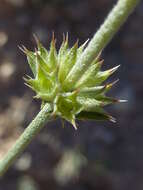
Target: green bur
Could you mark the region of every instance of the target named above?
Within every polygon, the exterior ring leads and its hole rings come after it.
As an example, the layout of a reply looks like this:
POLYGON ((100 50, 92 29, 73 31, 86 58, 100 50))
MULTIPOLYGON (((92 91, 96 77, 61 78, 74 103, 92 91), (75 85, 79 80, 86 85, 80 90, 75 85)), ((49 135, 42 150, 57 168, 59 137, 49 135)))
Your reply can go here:
POLYGON ((50 45, 50 50, 48 51, 40 42, 36 37, 37 48, 34 52, 30 51, 24 47, 21 48, 24 53, 26 54, 28 62, 33 74, 33 78, 29 77, 25 78, 26 84, 36 92, 35 98, 38 98, 42 100, 42 107, 45 103, 49 103, 53 111, 53 115, 63 118, 68 121, 77 129, 75 120, 78 119, 85 120, 83 119, 105 120, 109 120, 115 122, 115 119, 106 112, 104 111, 103 107, 107 105, 115 103, 120 101, 110 97, 107 97, 105 94, 110 90, 114 83, 103 85, 107 78, 117 70, 119 66, 113 68, 105 71, 101 71, 101 68, 103 61, 99 59, 101 56, 95 57, 94 61, 89 64, 87 70, 80 77, 71 88, 66 82, 66 78, 69 74, 75 64, 80 58, 83 52, 87 42, 82 45, 78 48, 78 40, 71 49, 69 48, 68 41, 68 36, 64 37, 62 44, 58 52, 57 52, 55 46, 56 42, 54 35, 50 45))

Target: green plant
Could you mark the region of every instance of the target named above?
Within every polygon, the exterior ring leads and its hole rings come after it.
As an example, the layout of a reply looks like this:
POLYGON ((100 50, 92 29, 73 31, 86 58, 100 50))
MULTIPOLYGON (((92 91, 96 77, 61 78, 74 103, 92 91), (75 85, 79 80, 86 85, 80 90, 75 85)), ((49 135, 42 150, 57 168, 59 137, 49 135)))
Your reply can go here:
MULTIPOLYGON (((66 36, 66 40, 64 36, 63 42, 60 48, 58 54, 55 47, 55 42, 54 35, 50 47, 50 51, 47 51, 35 36, 37 43, 38 48, 35 52, 29 51, 24 46, 22 50, 27 56, 28 62, 30 66, 33 73, 34 78, 29 77, 25 78, 26 84, 36 92, 35 98, 40 98, 42 101, 42 107, 46 104, 48 104, 52 111, 51 116, 58 116, 67 120, 77 129, 75 119, 95 119, 100 120, 107 119, 115 122, 115 119, 104 111, 103 106, 107 105, 112 103, 119 102, 118 100, 105 96, 105 93, 110 90, 112 86, 115 82, 107 85, 101 85, 112 73, 116 71, 119 66, 113 68, 106 71, 100 71, 103 61, 99 61, 99 56, 95 57, 93 61, 89 65, 85 71, 83 71, 81 77, 74 83, 67 85, 67 78, 76 62, 80 58, 86 44, 86 42, 78 48, 78 42, 70 49, 68 45, 68 35, 66 36)), ((75 71, 78 69, 76 67, 75 71)))
POLYGON ((48 120, 53 119, 58 116, 59 116, 71 122, 76 129, 75 119, 107 119, 115 121, 113 117, 109 116, 103 109, 104 106, 118 101, 104 95, 111 88, 114 83, 105 85, 101 85, 118 67, 105 71, 100 71, 102 61, 99 60, 99 55, 102 50, 108 43, 124 22, 140 0, 119 0, 117 4, 113 9, 103 24, 84 50, 85 44, 78 48, 78 42, 70 49, 68 47, 68 38, 64 39, 58 54, 57 53, 55 47, 55 40, 53 36, 49 53, 37 39, 38 49, 34 52, 29 51, 24 46, 22 49, 27 56, 29 64, 33 72, 34 78, 29 77, 25 79, 28 86, 36 92, 36 98, 42 99, 42 109, 36 117, 26 129, 7 154, 0 162, 0 175, 3 175, 16 158, 24 149, 27 146, 48 120))

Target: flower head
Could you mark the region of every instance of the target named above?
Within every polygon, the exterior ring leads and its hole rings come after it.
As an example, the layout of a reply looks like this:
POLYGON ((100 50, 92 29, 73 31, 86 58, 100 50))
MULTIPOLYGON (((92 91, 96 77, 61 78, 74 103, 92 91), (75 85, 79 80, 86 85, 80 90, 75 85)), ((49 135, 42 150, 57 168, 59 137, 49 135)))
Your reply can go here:
POLYGON ((78 41, 74 44, 72 48, 69 48, 68 41, 68 35, 65 37, 63 37, 63 41, 60 48, 58 53, 55 46, 57 42, 53 36, 50 46, 50 50, 47 50, 40 42, 36 37, 37 44, 37 48, 34 52, 27 49, 23 46, 22 51, 26 54, 28 62, 33 74, 33 78, 29 77, 25 78, 26 84, 36 92, 35 98, 41 99, 43 104, 48 103, 51 105, 54 114, 63 118, 70 122, 77 129, 75 119, 82 119, 109 120, 115 122, 115 119, 104 111, 103 107, 105 106, 119 101, 113 98, 109 97, 105 95, 111 88, 115 83, 115 82, 108 84, 102 84, 106 79, 117 70, 119 66, 113 68, 105 71, 101 71, 103 60, 100 60, 100 56, 96 57, 91 63, 87 69, 82 75, 79 80, 74 83, 71 88, 67 83, 66 85, 66 80, 71 70, 81 56, 82 52, 83 52, 87 42, 79 47, 78 45, 78 41))

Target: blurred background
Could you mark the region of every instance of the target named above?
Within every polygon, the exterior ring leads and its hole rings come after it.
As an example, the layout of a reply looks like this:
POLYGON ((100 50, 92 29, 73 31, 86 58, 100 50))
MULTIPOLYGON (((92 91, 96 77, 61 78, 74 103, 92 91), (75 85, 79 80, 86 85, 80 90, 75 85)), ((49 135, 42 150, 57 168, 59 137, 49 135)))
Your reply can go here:
MULTIPOLYGON (((128 100, 128 102, 106 108, 111 114, 117 118, 117 123, 113 124, 109 122, 79 122, 79 130, 75 131, 67 122, 64 130, 60 120, 50 122, 30 145, 0 181, 0 190, 84 190, 143 190, 143 184, 143 111, 142 107, 143 103, 143 21, 143 1, 128 20, 101 55, 105 59, 104 68, 106 69, 116 65, 121 64, 120 70, 109 79, 113 81, 120 78, 120 80, 110 93, 115 97, 128 100)), ((0 0, 0 159, 5 154, 22 132, 27 125, 38 112, 40 108, 40 101, 31 98, 34 94, 29 88, 25 86, 22 77, 26 74, 32 74, 26 62, 26 58, 17 46, 23 44, 28 48, 33 50, 35 46, 35 42, 33 38, 33 33, 37 35, 43 44, 48 48, 53 30, 58 41, 57 48, 61 44, 63 33, 68 32, 70 45, 78 38, 80 43, 92 37, 104 20, 109 11, 116 2, 115 0, 0 0)))

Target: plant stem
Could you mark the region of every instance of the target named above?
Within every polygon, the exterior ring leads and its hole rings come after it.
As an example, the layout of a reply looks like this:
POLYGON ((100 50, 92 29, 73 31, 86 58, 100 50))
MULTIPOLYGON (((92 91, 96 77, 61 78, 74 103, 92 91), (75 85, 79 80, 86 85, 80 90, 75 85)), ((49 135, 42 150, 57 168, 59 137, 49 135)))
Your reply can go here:
POLYGON ((65 84, 71 88, 72 87, 73 89, 76 83, 87 69, 91 63, 105 47, 109 42, 122 25, 126 20, 130 14, 134 9, 140 0, 119 0, 115 6, 109 14, 107 18, 95 35, 94 35, 86 49, 84 51, 80 58, 81 59, 78 59, 76 63, 68 75, 65 81, 65 84))
POLYGON ((9 167, 15 160, 20 154, 22 152, 23 152, 26 147, 39 132, 43 127, 47 121, 49 118, 50 120, 50 115, 51 107, 47 103, 43 108, 38 114, 28 127, 27 127, 23 133, 19 138, 14 145, 8 152, 0 162, 0 176, 1 176, 6 172, 9 167))

